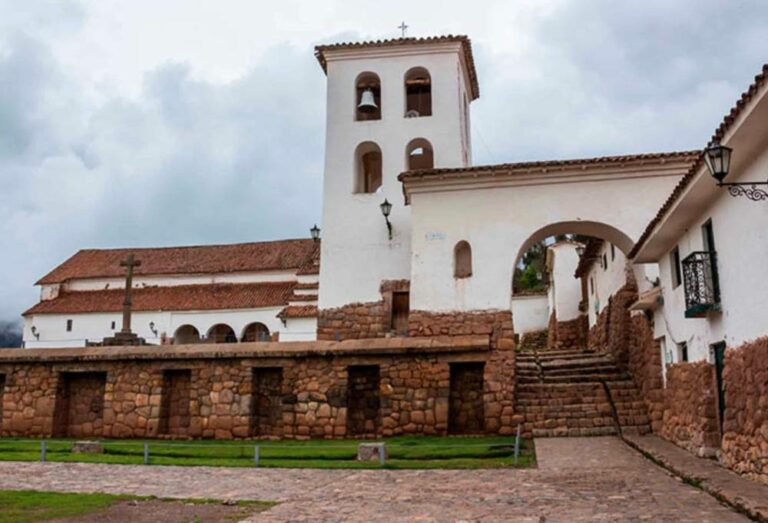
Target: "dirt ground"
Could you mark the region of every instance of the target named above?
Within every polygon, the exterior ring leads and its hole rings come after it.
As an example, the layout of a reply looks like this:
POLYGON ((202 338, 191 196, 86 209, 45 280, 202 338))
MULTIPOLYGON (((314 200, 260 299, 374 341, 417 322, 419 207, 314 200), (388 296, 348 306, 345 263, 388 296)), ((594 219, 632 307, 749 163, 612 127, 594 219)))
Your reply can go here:
POLYGON ((49 523, 200 523, 234 523, 245 519, 267 508, 262 505, 228 505, 221 503, 189 503, 181 501, 142 500, 138 501, 122 501, 114 504, 104 510, 96 511, 92 513, 64 519, 49 520, 49 523))

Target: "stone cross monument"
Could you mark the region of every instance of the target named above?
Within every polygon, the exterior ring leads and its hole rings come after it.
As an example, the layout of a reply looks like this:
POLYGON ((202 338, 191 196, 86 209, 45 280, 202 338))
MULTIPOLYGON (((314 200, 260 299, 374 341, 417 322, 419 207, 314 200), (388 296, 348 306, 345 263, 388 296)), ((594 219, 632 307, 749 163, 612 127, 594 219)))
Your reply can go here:
POLYGON ((139 337, 131 331, 132 299, 132 285, 134 268, 141 265, 141 261, 136 259, 133 254, 129 254, 126 259, 120 262, 120 266, 126 268, 126 274, 125 289, 123 305, 122 329, 112 337, 104 338, 102 345, 108 346, 131 345, 143 345, 146 343, 144 339, 139 337))

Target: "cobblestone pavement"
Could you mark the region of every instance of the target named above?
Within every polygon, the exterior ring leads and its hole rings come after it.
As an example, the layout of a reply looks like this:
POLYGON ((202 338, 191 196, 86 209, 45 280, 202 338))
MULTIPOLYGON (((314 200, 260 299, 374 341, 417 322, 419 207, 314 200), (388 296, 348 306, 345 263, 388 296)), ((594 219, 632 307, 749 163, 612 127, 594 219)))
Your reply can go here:
POLYGON ((427 471, 355 471, 292 469, 251 469, 45 463, 0 462, 0 488, 86 492, 97 491, 166 497, 277 500, 282 504, 251 518, 250 522, 305 521, 425 522, 440 521, 506 521, 534 522, 623 521, 686 521, 711 522, 746 521, 743 516, 719 504, 713 497, 672 477, 615 437, 594 438, 541 439, 536 441, 539 468, 523 470, 427 471))

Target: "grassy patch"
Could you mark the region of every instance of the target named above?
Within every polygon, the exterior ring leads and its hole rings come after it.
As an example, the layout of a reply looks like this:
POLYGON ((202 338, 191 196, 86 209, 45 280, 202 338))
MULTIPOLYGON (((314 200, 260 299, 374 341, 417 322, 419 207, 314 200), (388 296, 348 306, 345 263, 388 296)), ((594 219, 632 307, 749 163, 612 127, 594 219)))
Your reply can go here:
MULTIPOLYGON (((152 440, 147 442, 150 446, 150 464, 161 465, 254 466, 254 446, 259 445, 260 459, 259 467, 307 468, 380 468, 379 463, 360 463, 355 460, 360 440, 256 441, 180 441, 152 440)), ((529 467, 535 465, 535 455, 532 440, 522 440, 520 458, 515 466, 513 454, 514 438, 502 437, 445 437, 411 436, 386 439, 388 455, 385 467, 395 469, 419 469, 432 468, 455 469, 516 467, 529 467)), ((144 440, 104 440, 105 454, 74 454, 70 453, 73 440, 48 440, 47 460, 62 462, 84 462, 126 464, 143 464, 144 440)), ((2 438, 0 442, 0 460, 27 461, 40 461, 40 441, 2 438)))
POLYGON ((78 494, 26 491, 0 491, 0 519, 5 523, 28 523, 58 518, 63 518, 81 515, 106 508, 112 504, 122 500, 138 499, 132 496, 103 494, 99 493, 85 494, 78 494))

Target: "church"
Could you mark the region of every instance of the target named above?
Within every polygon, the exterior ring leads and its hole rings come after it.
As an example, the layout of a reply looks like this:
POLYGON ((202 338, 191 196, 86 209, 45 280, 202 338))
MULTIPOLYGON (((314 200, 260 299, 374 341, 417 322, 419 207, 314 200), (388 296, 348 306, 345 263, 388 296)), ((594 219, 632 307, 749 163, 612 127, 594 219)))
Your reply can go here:
POLYGON ((327 79, 327 110, 322 222, 308 238, 234 245, 80 251, 39 280, 41 301, 25 312, 24 351, 0 351, 0 390, 4 390, 1 434, 18 436, 239 438, 380 437, 405 434, 513 434, 517 428, 535 437, 653 432, 698 455, 715 457, 737 472, 767 482, 768 420, 757 411, 768 399, 768 345, 764 297, 768 292, 763 263, 768 257, 766 172, 768 168, 768 67, 764 67, 700 150, 473 166, 470 107, 481 91, 468 36, 440 36, 319 45, 314 53, 327 79), (515 273, 527 251, 543 243, 546 247, 545 287, 536 292, 515 287, 515 273), (127 302, 133 328, 145 346, 98 346, 118 331, 127 302), (127 293, 124 262, 131 254, 138 261, 127 293), (34 398, 24 394, 36 386, 45 392, 34 398))

